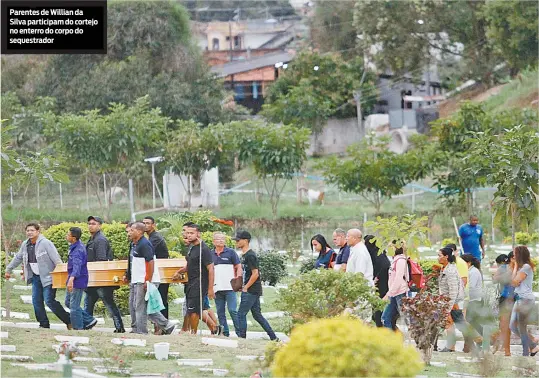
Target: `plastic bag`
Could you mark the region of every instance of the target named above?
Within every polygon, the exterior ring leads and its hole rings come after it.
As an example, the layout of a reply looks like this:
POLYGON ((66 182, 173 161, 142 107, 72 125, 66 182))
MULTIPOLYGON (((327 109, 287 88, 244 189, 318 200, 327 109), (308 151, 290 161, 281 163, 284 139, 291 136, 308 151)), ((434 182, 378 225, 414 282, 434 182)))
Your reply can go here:
POLYGON ((147 282, 147 288, 145 298, 147 302, 147 314, 153 314, 159 312, 165 308, 164 303, 163 305, 162 299, 157 287, 152 282, 147 282))

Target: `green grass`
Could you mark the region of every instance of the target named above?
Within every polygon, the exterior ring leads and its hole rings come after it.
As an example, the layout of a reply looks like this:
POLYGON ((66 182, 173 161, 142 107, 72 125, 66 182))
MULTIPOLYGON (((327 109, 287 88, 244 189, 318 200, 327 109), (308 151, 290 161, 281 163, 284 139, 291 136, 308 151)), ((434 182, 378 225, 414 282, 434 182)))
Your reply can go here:
POLYGON ((537 108, 537 106, 533 106, 529 103, 534 99, 537 98, 539 84, 538 83, 538 70, 520 72, 521 81, 518 77, 512 80, 501 89, 500 93, 487 99, 484 103, 487 110, 499 111, 514 107, 521 107, 525 106, 529 108, 537 108), (535 98, 532 98, 535 92, 535 98))

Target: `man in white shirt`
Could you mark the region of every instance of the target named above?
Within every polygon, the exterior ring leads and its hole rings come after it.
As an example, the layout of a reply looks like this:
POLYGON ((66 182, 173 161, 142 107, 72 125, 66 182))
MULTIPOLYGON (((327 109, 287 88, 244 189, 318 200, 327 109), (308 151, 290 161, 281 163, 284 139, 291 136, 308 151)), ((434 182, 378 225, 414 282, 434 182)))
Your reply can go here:
POLYGON ((346 239, 347 243, 350 247, 350 254, 347 266, 345 271, 352 273, 362 273, 367 280, 370 286, 373 286, 373 267, 370 255, 362 239, 362 232, 358 229, 351 229, 348 230, 346 239))

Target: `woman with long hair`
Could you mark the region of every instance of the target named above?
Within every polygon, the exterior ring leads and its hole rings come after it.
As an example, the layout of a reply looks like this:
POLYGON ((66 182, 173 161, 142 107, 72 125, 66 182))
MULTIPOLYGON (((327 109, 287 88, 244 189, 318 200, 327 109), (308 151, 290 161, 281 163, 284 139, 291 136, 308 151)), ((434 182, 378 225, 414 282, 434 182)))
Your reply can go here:
POLYGON ((327 269, 331 267, 334 262, 336 255, 332 248, 328 244, 325 238, 321 234, 317 234, 312 237, 311 242, 311 246, 313 253, 318 252, 319 254, 314 266, 315 269, 322 268, 327 269))
POLYGON ((395 245, 395 255, 389 271, 388 291, 383 299, 389 301, 382 314, 382 320, 384 327, 392 329, 393 327, 392 321, 394 317, 401 314, 402 300, 405 297, 409 290, 408 283, 410 279, 409 275, 407 258, 404 253, 405 244, 397 245, 396 240, 393 244, 395 245))
POLYGON ((509 325, 514 303, 514 288, 511 284, 512 278, 512 270, 509 265, 513 256, 513 251, 508 255, 502 254, 497 257, 496 261, 498 268, 493 277, 493 281, 500 285, 499 308, 499 316, 500 338, 501 344, 504 350, 505 356, 511 356, 510 345, 511 331, 509 325))
POLYGON ((468 282, 469 298, 466 313, 466 321, 476 329, 481 335, 483 331, 482 320, 486 317, 483 308, 483 298, 484 294, 483 289, 483 278, 480 269, 480 261, 471 254, 465 254, 461 256, 462 260, 466 263, 469 271, 468 274, 468 282))
POLYGON ((517 328, 521 339, 523 351, 523 356, 535 355, 539 350, 539 346, 530 347, 531 341, 527 329, 532 311, 535 305, 535 298, 532 291, 534 270, 535 267, 530 257, 530 252, 526 246, 517 246, 514 250, 515 263, 513 269, 511 285, 515 288, 515 302, 514 311, 516 315, 517 328))
MULTIPOLYGON (((458 273, 455 261, 455 257, 451 248, 443 248, 438 251, 438 261, 443 267, 439 277, 439 294, 450 298, 451 309, 449 314, 457 329, 461 331, 467 344, 473 346, 474 342, 479 344, 482 343, 482 337, 465 321, 462 310, 462 303, 464 300, 464 286, 458 273)), ((448 333, 447 343, 445 348, 440 352, 455 352, 456 337, 454 333, 448 333)))

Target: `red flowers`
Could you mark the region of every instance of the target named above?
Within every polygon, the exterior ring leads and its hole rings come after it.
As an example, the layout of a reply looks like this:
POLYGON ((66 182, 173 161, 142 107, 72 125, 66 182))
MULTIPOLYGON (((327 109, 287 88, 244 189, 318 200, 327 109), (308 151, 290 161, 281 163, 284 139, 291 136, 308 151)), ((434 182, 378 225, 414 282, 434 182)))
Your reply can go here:
POLYGON ((216 223, 218 223, 229 226, 233 226, 234 224, 235 223, 231 220, 227 220, 216 218, 212 218, 212 221, 216 223))

